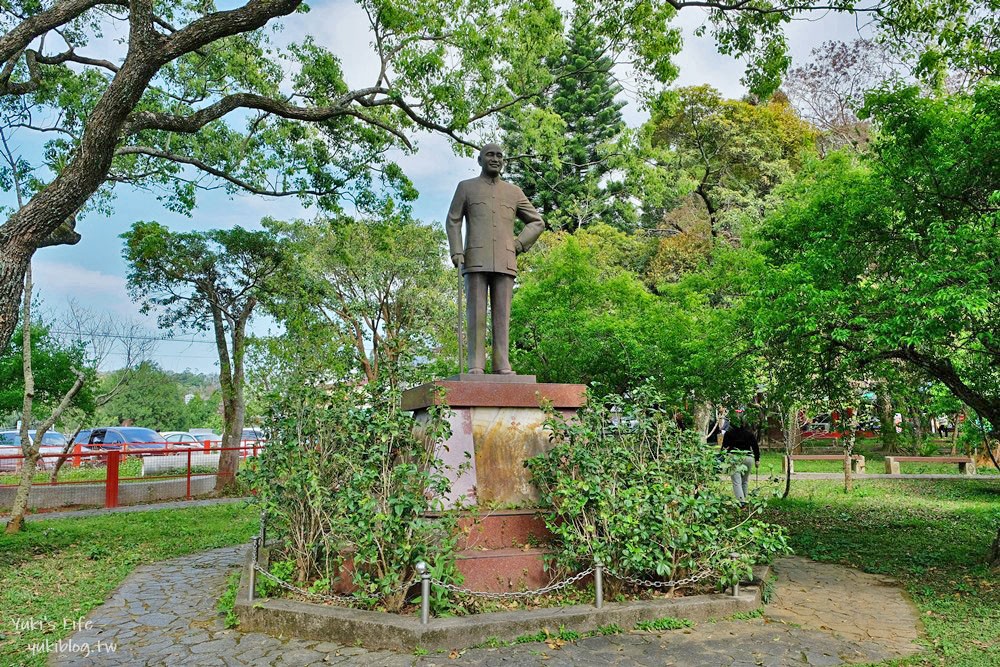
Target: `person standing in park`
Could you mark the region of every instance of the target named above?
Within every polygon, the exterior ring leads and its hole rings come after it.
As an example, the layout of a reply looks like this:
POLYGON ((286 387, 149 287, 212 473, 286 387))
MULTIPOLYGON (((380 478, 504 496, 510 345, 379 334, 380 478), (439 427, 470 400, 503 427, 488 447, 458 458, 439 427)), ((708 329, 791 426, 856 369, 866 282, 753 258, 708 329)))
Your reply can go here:
POLYGON ((468 373, 483 374, 485 367, 486 313, 488 296, 490 305, 492 329, 492 373, 510 375, 516 374, 509 363, 509 336, 510 310, 517 267, 517 255, 528 250, 544 230, 543 219, 518 186, 501 180, 500 175, 504 165, 504 155, 500 145, 489 143, 482 147, 477 161, 483 170, 478 177, 463 181, 458 186, 447 215, 446 228, 452 261, 464 277, 468 342, 468 373), (514 235, 515 218, 525 223, 520 235, 514 235))
POLYGON ((735 468, 732 472, 733 491, 736 498, 741 504, 745 504, 749 489, 749 479, 751 467, 758 467, 760 459, 759 443, 753 432, 746 428, 744 424, 739 423, 730 427, 725 433, 722 443, 722 451, 744 455, 737 460, 735 468))

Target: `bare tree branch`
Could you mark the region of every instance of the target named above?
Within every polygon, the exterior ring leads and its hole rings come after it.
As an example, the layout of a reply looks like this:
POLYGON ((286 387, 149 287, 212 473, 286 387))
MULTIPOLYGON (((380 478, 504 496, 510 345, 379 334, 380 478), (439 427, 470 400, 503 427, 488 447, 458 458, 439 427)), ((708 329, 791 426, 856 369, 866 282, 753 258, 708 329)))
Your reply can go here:
POLYGON ((88 10, 101 4, 125 6, 125 2, 118 0, 63 0, 56 3, 49 9, 26 18, 18 25, 0 37, 0 62, 6 62, 13 58, 22 51, 36 38, 78 17, 88 10))

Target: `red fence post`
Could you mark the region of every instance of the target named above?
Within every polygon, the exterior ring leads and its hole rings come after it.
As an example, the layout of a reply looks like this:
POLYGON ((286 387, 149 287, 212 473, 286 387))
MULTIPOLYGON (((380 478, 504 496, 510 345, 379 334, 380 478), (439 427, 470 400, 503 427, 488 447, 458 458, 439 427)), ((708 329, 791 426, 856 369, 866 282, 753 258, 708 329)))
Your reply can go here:
POLYGON ((80 468, 81 462, 82 444, 76 444, 73 449, 74 453, 73 461, 72 466, 76 468, 80 468))
POLYGON ((191 461, 192 453, 190 448, 187 453, 187 478, 186 499, 190 500, 192 498, 191 491, 191 461))
POLYGON ((107 508, 113 508, 118 506, 119 478, 119 473, 120 453, 117 451, 109 451, 107 459, 105 506, 107 508))

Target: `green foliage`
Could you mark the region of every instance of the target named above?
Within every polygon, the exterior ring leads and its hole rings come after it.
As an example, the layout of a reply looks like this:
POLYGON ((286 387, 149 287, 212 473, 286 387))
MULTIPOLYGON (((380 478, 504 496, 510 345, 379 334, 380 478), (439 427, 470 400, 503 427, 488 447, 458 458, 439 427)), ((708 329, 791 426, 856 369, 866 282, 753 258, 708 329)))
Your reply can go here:
POLYGON ((200 331, 213 329, 214 315, 222 319, 218 326, 228 332, 241 318, 246 319, 263 296, 268 280, 282 268, 285 258, 280 242, 268 231, 250 231, 238 226, 230 229, 201 232, 172 232, 157 222, 136 222, 129 231, 121 235, 125 242, 123 257, 129 263, 128 286, 133 299, 142 302, 142 312, 159 311, 159 325, 167 330, 181 327, 200 331))
POLYGON ((718 481, 718 451, 702 443, 698 433, 678 430, 661 394, 644 387, 624 396, 606 396, 601 402, 591 398, 575 420, 568 420, 551 410, 546 423, 556 444, 551 451, 526 462, 540 491, 546 524, 555 537, 555 565, 568 572, 590 567, 597 558, 619 574, 668 580, 679 579, 710 567, 720 574, 720 583, 727 584, 751 574, 751 565, 788 549, 781 529, 755 518, 765 499, 752 496, 750 513, 741 508, 718 481))
POLYGON ((580 639, 581 635, 575 631, 566 629, 564 626, 560 626, 557 632, 553 633, 547 627, 536 633, 525 634, 517 637, 513 640, 512 644, 523 644, 545 642, 565 642, 576 641, 580 639))
POLYGON ((924 99, 913 88, 870 95, 867 109, 881 129, 870 156, 860 157, 837 153, 810 164, 800 177, 781 190, 782 203, 761 228, 756 245, 768 262, 749 303, 759 347, 779 350, 788 359, 795 359, 804 376, 844 379, 864 367, 874 373, 878 363, 888 359, 903 361, 912 371, 937 380, 994 424, 1000 421, 1000 314, 995 296, 1000 283, 997 191, 1000 175, 994 156, 1000 148, 1000 85, 983 83, 973 94, 924 99))
POLYGON ((241 571, 235 571, 228 577, 226 588, 219 600, 217 606, 218 611, 225 614, 224 624, 226 628, 234 628, 239 626, 239 619, 234 610, 235 602, 239 587, 241 575, 241 571))
POLYGON ((445 236, 440 228, 413 220, 406 211, 389 207, 377 218, 354 219, 347 216, 316 221, 266 221, 267 227, 293 246, 294 266, 289 270, 273 309, 289 330, 315 340, 328 369, 336 368, 337 374, 353 372, 374 384, 387 377, 391 382, 415 382, 453 370, 447 359, 454 358, 455 338, 454 274, 445 268, 445 236))
POLYGON ((682 629, 693 627, 694 623, 690 620, 671 617, 668 616, 648 621, 640 621, 636 623, 634 629, 638 631, 666 631, 682 629))
POLYGON ((210 428, 218 432, 223 427, 220 409, 221 405, 221 393, 217 389, 206 398, 196 393, 186 405, 188 428, 210 428))
POLYGON ((622 164, 618 149, 625 129, 620 110, 626 103, 615 100, 622 90, 612 74, 614 62, 609 52, 610 41, 600 33, 599 23, 594 20, 594 3, 589 0, 576 0, 564 49, 552 69, 561 73, 550 90, 531 106, 517 108, 501 120, 507 154, 519 157, 511 163, 511 180, 518 184, 542 214, 550 228, 574 230, 600 221, 619 228, 633 227, 635 215, 620 182, 607 182, 606 176, 622 164))
POLYGON ((128 381, 103 405, 99 408, 94 418, 99 425, 108 426, 117 425, 130 418, 135 425, 159 431, 186 430, 189 425, 189 413, 183 399, 181 387, 172 376, 159 368, 154 362, 143 362, 132 371, 114 371, 100 380, 102 393, 117 386, 123 373, 129 372, 128 381))
POLYGON ((600 261, 596 246, 584 247, 576 238, 568 237, 542 257, 535 259, 531 271, 524 273, 513 301, 511 334, 513 362, 519 372, 536 374, 544 382, 598 382, 609 391, 624 391, 640 383, 644 378, 657 376, 664 365, 664 347, 674 341, 663 328, 671 325, 670 313, 663 302, 655 298, 634 275, 600 261))
MULTIPOLYGON (((74 370, 84 373, 87 379, 70 405, 87 413, 94 410, 94 396, 95 372, 87 363, 83 344, 64 345, 50 333, 50 326, 35 323, 31 327, 31 351, 35 388, 33 413, 36 420, 43 421, 57 405, 77 380, 74 370)), ((23 353, 23 335, 19 326, 8 345, 0 353, 0 415, 11 413, 20 413, 23 407, 24 396, 23 353)))
POLYGON ((785 98, 776 98, 763 105, 741 100, 726 100, 710 86, 695 86, 667 92, 653 106, 653 116, 649 122, 651 148, 663 147, 671 149, 687 192, 697 197, 708 212, 713 237, 723 232, 740 237, 745 221, 759 218, 764 196, 800 168, 803 154, 815 153, 816 130, 798 117, 785 98))
POLYGON ((764 617, 764 612, 763 608, 758 608, 751 611, 735 613, 727 617, 727 620, 739 621, 742 620, 751 620, 764 617))
MULTIPOLYGON (((321 387, 312 384, 271 396, 273 411, 266 424, 270 436, 267 448, 243 472, 255 494, 255 501, 268 516, 269 529, 279 545, 271 561, 286 568, 282 575, 302 586, 321 578, 330 584, 347 581, 355 587, 354 597, 358 606, 398 611, 406 602, 404 582, 412 581, 416 562, 427 561, 437 579, 459 581, 453 562, 456 540, 455 521, 447 515, 439 519, 425 517, 427 510, 441 509, 440 500, 451 487, 443 465, 432 456, 433 446, 446 435, 448 426, 441 409, 431 409, 421 437, 414 436, 412 416, 399 408, 399 394, 380 385, 321 387)), ((448 612, 447 598, 435 600, 436 612, 448 612)))

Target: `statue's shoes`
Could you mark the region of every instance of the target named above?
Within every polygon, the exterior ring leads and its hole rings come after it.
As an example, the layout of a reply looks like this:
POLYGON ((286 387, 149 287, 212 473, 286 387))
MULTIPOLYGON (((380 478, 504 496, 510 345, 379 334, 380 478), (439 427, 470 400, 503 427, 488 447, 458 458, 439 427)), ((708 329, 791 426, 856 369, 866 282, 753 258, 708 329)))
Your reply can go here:
POLYGON ((515 371, 511 369, 507 369, 503 370, 500 370, 496 372, 496 374, 503 375, 516 375, 515 371))
POLYGON ((484 370, 480 368, 470 368, 468 371, 469 374, 484 374, 484 370))

